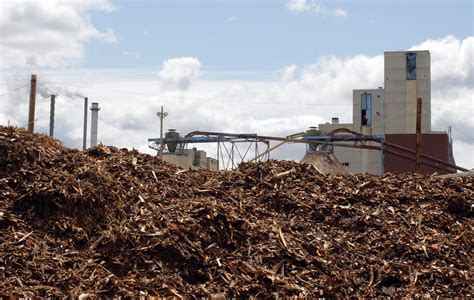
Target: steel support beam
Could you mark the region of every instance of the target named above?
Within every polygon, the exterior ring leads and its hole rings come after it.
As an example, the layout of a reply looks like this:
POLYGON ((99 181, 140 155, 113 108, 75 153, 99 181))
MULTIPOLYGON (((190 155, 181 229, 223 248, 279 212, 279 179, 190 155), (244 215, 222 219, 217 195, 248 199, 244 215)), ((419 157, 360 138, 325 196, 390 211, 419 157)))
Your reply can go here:
POLYGON ((415 159, 416 167, 416 172, 420 173, 421 167, 421 138, 422 136, 421 131, 422 111, 422 99, 417 97, 416 123, 416 161, 415 159))

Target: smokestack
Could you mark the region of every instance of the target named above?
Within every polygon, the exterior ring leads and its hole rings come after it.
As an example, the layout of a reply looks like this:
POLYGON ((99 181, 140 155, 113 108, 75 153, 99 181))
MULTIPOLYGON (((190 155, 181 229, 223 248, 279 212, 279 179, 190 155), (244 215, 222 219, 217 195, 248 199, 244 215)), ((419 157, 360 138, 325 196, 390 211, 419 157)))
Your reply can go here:
POLYGON ((50 112, 50 119, 49 134, 52 138, 54 135, 54 127, 55 109, 55 95, 51 95, 50 112))
POLYGON ((93 147, 97 145, 98 131, 98 113, 100 109, 99 106, 99 104, 95 102, 93 102, 91 108, 92 113, 91 114, 91 142, 90 140, 91 145, 89 146, 93 147))
POLYGON ((86 150, 87 146, 87 124, 88 106, 88 99, 86 96, 84 99, 84 116, 83 141, 83 150, 86 150))

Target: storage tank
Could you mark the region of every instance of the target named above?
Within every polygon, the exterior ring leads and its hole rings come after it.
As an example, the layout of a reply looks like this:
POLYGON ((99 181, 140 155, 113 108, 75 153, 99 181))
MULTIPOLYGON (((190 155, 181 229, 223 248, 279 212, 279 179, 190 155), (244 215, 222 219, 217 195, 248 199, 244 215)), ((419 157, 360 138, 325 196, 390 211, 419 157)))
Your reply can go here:
MULTIPOLYGON (((180 136, 179 132, 176 131, 176 129, 169 129, 168 132, 165 133, 165 138, 168 139, 178 139, 180 136)), ((176 141, 167 141, 166 144, 169 153, 174 153, 176 150, 178 142, 176 141)))
MULTIPOLYGON (((306 132, 305 136, 319 136, 321 135, 321 131, 316 127, 312 126, 313 127, 309 127, 309 128, 306 132)), ((310 152, 314 152, 318 150, 317 149, 318 143, 313 142, 309 141, 308 144, 310 152)))

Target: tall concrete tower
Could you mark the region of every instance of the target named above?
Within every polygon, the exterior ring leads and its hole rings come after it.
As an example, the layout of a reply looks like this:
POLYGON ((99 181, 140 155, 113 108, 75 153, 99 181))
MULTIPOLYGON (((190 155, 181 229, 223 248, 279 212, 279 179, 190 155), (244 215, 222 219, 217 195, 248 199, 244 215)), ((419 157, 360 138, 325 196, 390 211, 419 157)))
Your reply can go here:
POLYGON ((91 108, 90 108, 92 112, 91 113, 91 145, 89 146, 93 147, 97 145, 98 135, 98 113, 100 109, 99 105, 97 102, 93 102, 91 108))
POLYGON ((422 98, 422 132, 427 133, 431 131, 431 85, 430 62, 430 51, 407 51, 385 52, 384 57, 385 66, 384 67, 385 76, 384 81, 384 95, 385 99, 384 104, 386 133, 407 133, 411 134, 415 133, 416 127, 416 106, 417 98, 422 98))

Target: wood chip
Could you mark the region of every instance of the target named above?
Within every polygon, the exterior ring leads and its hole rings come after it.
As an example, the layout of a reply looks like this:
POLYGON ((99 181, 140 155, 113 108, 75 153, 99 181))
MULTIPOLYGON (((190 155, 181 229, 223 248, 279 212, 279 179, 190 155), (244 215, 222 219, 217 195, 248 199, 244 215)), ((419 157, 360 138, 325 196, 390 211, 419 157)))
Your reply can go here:
POLYGON ((186 298, 375 298, 399 296, 441 295, 448 298, 472 296, 472 262, 474 177, 441 178, 414 174, 356 175, 324 175, 311 166, 288 161, 240 164, 236 170, 215 172, 208 170, 185 171, 151 156, 128 150, 101 145, 84 151, 66 148, 60 142, 45 135, 32 134, 22 129, 0 126, 0 297, 27 297, 61 298, 75 295, 84 298, 143 297, 186 298))

